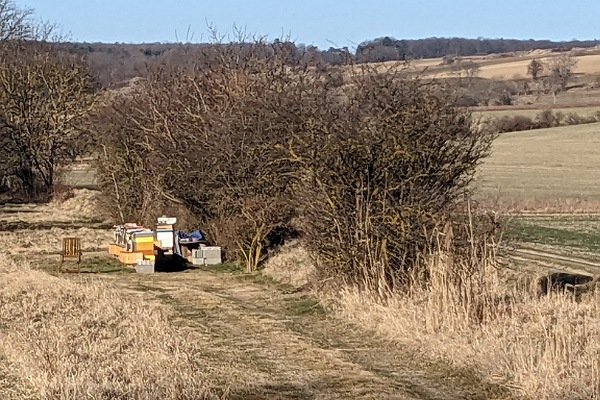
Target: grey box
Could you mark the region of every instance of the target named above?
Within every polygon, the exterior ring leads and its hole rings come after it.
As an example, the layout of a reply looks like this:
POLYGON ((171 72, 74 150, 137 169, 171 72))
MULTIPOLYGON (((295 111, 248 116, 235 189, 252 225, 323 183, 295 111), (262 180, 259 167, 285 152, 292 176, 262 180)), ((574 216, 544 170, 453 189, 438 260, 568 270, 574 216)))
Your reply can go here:
POLYGON ((155 265, 153 261, 143 261, 138 263, 135 267, 136 273, 141 274, 151 274, 155 272, 155 265))
POLYGON ((192 251, 192 263, 195 265, 218 265, 222 263, 221 251, 221 247, 211 246, 206 246, 192 251))

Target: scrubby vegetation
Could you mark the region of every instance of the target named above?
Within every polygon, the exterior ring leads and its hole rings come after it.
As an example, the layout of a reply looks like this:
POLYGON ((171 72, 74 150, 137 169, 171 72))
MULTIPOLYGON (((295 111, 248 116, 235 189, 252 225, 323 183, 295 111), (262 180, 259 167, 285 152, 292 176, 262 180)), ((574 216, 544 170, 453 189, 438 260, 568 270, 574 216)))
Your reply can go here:
MULTIPOLYGON (((255 272, 291 235, 298 239, 302 263, 311 264, 311 272, 278 273, 270 259, 269 274, 293 282, 308 277, 332 283, 337 292, 331 303, 348 319, 365 322, 381 334, 418 349, 421 353, 479 371, 484 380, 498 379, 516 393, 549 399, 573 396, 592 398, 600 393, 597 334, 599 313, 595 293, 576 304, 563 297, 537 300, 530 285, 508 280, 496 257, 500 225, 493 212, 484 217, 471 208, 471 185, 476 169, 489 152, 496 133, 595 121, 545 110, 536 117, 505 117, 484 125, 473 119, 465 106, 511 104, 520 89, 516 83, 484 82, 476 78, 478 64, 446 58, 443 65, 460 79, 434 80, 416 76, 408 65, 354 65, 342 69, 332 64, 350 64, 347 50, 329 53, 337 62, 316 62, 310 50, 299 57, 296 46, 287 42, 249 42, 244 39, 193 48, 198 57, 149 65, 135 72, 142 77, 117 90, 100 92, 85 61, 37 30, 11 1, 0 0, 11 22, 0 42, 0 190, 34 199, 54 197, 55 211, 70 200, 54 190, 59 169, 86 152, 97 156, 98 181, 103 209, 99 213, 80 208, 59 218, 110 216, 113 222, 153 223, 160 214, 178 215, 180 227, 204 227, 210 239, 223 247, 230 261, 239 261, 248 272, 255 272)), ((0 291, 0 370, 17 397, 42 392, 42 398, 202 398, 211 396, 197 347, 168 322, 169 310, 158 307, 144 308, 124 299, 116 288, 49 277, 44 273, 6 259, 0 266, 5 285, 0 291)), ((574 64, 565 56, 563 65, 548 66, 552 84, 537 94, 566 92, 574 64)), ((386 39, 359 46, 361 61, 370 62, 382 48, 398 53, 412 44, 386 39)), ((35 235, 12 237, 8 256, 19 256, 32 246, 35 235)), ((475 42, 453 41, 465 53, 493 51, 493 42, 478 50, 475 42)), ((94 246, 101 247, 107 231, 88 235, 94 246)), ((537 82, 544 68, 532 63, 527 70, 537 82)), ((143 57, 162 57, 164 49, 147 48, 143 57)), ((316 306, 313 299, 302 299, 301 311, 316 306)), ((37 247, 38 256, 52 249, 37 247)), ((45 244, 59 246, 55 236, 45 244)))
POLYGON ((255 269, 279 232, 302 231, 309 247, 327 275, 345 277, 378 286, 392 284, 418 263, 420 255, 429 249, 431 232, 449 222, 481 158, 486 154, 494 135, 474 129, 469 114, 452 104, 452 97, 441 85, 408 78, 397 72, 380 73, 364 66, 348 77, 329 70, 312 70, 286 66, 286 53, 276 54, 265 61, 251 52, 240 58, 233 44, 209 65, 198 68, 157 71, 130 93, 125 93, 108 105, 99 116, 100 181, 117 219, 147 219, 176 205, 208 230, 213 239, 225 246, 231 256, 242 258, 250 271, 255 269))
POLYGON ((546 109, 537 114, 534 118, 523 115, 505 116, 497 118, 489 118, 484 122, 490 130, 500 133, 513 132, 537 129, 551 128, 561 126, 585 124, 600 122, 600 111, 590 116, 581 116, 576 113, 569 113, 565 114, 561 112, 555 112, 550 109, 546 109))

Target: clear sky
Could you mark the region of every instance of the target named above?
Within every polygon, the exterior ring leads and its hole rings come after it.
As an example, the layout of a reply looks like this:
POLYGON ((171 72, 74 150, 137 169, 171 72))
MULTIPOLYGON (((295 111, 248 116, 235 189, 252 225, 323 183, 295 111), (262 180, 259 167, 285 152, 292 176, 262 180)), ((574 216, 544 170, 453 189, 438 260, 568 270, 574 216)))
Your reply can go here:
POLYGON ((214 24, 220 32, 230 32, 234 24, 245 27, 247 31, 273 39, 288 36, 297 43, 313 44, 322 48, 347 46, 352 48, 362 41, 388 35, 400 39, 432 37, 469 37, 566 40, 575 39, 594 39, 600 37, 600 0, 447 0, 342 0, 338 1, 298 0, 292 1, 278 0, 247 1, 239 0, 176 0, 170 1, 146 0, 14 0, 19 6, 33 8, 39 18, 55 22, 76 41, 137 43, 142 42, 172 42, 185 40, 188 27, 194 35, 192 42, 208 41, 207 22, 214 24))

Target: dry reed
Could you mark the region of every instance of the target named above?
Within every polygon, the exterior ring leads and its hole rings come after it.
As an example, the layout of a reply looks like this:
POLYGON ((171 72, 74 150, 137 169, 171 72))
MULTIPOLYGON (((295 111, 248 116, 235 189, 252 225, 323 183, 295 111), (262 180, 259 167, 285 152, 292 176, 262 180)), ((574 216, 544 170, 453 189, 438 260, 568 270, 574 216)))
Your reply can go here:
POLYGON ((483 378, 509 387, 516 394, 538 399, 585 399, 600 398, 600 293, 588 293, 580 303, 565 295, 555 295, 540 300, 536 298, 534 288, 516 284, 508 285, 490 262, 483 260, 475 271, 452 264, 447 257, 437 255, 430 261, 428 268, 432 278, 429 285, 417 288, 409 293, 398 293, 391 296, 384 305, 374 297, 347 287, 334 301, 339 311, 345 318, 375 329, 381 335, 395 342, 410 346, 429 357, 447 360, 458 366, 470 368, 480 373, 483 378))

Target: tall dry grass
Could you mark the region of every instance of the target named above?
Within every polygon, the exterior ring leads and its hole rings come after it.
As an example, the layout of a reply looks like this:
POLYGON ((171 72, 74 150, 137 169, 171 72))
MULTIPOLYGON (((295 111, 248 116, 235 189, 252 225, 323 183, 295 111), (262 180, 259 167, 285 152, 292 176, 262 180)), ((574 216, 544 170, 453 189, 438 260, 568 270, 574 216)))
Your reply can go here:
POLYGON ((108 284, 86 282, 57 278, 9 260, 0 260, 0 366, 0 399, 141 399, 194 399, 213 398, 205 373, 207 366, 201 352, 203 345, 195 335, 193 339, 169 323, 167 309, 123 295, 108 284))
POLYGON ((283 251, 280 251, 275 255, 269 258, 262 269, 263 274, 278 282, 297 288, 305 286, 311 282, 315 273, 315 267, 309 254, 299 241, 293 241, 286 245, 283 251))
POLYGON ((517 394, 536 399, 600 399, 600 293, 588 293, 580 303, 565 295, 556 295, 541 299, 536 298, 533 284, 508 283, 501 271, 495 268, 492 260, 482 260, 475 266, 455 265, 450 258, 439 254, 431 258, 427 268, 432 278, 428 285, 416 287, 408 293, 394 293, 383 303, 373 296, 353 288, 345 288, 331 301, 345 318, 376 330, 381 335, 395 342, 407 345, 429 357, 447 360, 458 366, 471 368, 484 378, 507 386, 517 394))
POLYGON ((82 248, 84 252, 96 251, 100 250, 105 251, 107 244, 112 241, 112 232, 108 230, 102 229, 78 228, 79 229, 63 228, 40 229, 34 230, 29 229, 17 230, 13 232, 0 231, 0 246, 3 250, 3 256, 36 256, 44 255, 59 254, 62 248, 62 240, 66 237, 79 237, 82 241, 82 248))

